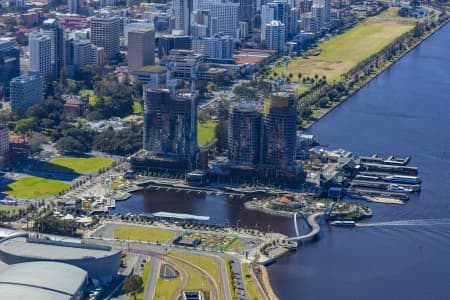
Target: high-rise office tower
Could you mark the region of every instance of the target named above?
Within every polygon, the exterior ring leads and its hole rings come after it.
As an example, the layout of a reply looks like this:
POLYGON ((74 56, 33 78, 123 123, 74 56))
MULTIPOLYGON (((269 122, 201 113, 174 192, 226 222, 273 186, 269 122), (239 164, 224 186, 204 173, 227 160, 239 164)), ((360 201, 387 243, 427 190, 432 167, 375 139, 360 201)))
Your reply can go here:
POLYGON ((83 39, 76 39, 78 40, 73 40, 73 64, 75 69, 79 69, 87 65, 92 64, 93 64, 94 61, 92 53, 92 45, 89 40, 83 39))
POLYGON ((171 73, 172 78, 189 80, 191 77, 193 72, 197 66, 204 62, 205 56, 201 54, 197 54, 191 50, 171 49, 168 57, 169 61, 173 64, 173 67, 171 73))
POLYGON ((163 35, 160 35, 158 39, 157 38, 158 55, 159 59, 169 55, 171 50, 174 49, 179 49, 190 50, 191 48, 192 37, 188 36, 163 35))
POLYGON ((323 0, 323 2, 325 10, 324 17, 325 21, 325 25, 327 25, 331 24, 331 0, 323 0))
POLYGON ((30 53, 29 72, 38 72, 44 77, 48 75, 52 76, 52 57, 51 40, 48 36, 44 36, 41 32, 34 31, 29 34, 29 49, 30 53))
POLYGON ((230 162, 235 165, 254 166, 260 163, 262 154, 261 150, 262 132, 262 114, 260 109, 253 104, 243 103, 233 107, 231 110, 229 122, 228 151, 230 162))
POLYGON ((240 7, 239 9, 240 13, 239 17, 239 21, 248 23, 249 31, 253 28, 254 19, 256 12, 256 1, 254 0, 239 0, 240 7))
POLYGON ((210 59, 233 59, 233 38, 229 36, 216 36, 218 37, 204 38, 200 38, 192 40, 192 50, 198 54, 202 54, 206 57, 210 59))
POLYGON ((41 103, 44 97, 43 82, 43 77, 38 73, 29 73, 13 78, 10 82, 10 95, 11 111, 19 114, 24 115, 29 107, 35 104, 41 103))
POLYGON ((0 38, 0 98, 9 95, 9 84, 11 79, 20 75, 20 51, 16 46, 16 42, 14 38, 0 38))
POLYGON ((314 0, 312 6, 311 10, 314 16, 316 17, 321 28, 330 24, 331 22, 331 4, 330 0, 314 0))
POLYGON ((190 35, 191 15, 191 14, 193 10, 193 0, 174 0, 173 3, 173 10, 175 18, 175 29, 179 30, 183 30, 184 34, 186 35, 190 35))
POLYGON ((238 37, 237 36, 239 25, 239 3, 235 3, 227 2, 226 3, 216 2, 208 1, 210 2, 199 2, 199 9, 205 10, 209 10, 212 18, 217 18, 217 32, 234 37, 238 37))
POLYGON ((155 62, 155 34, 153 30, 145 29, 136 29, 128 32, 128 68, 130 72, 135 71, 135 70, 147 65, 153 65, 155 62))
POLYGON ((91 34, 90 38, 92 44, 98 47, 102 47, 104 50, 106 59, 109 60, 113 59, 119 52, 120 40, 120 19, 113 17, 97 17, 90 20, 90 24, 91 34))
POLYGON ((168 15, 164 15, 166 14, 162 15, 158 15, 154 17, 154 22, 153 20, 154 26, 154 28, 156 32, 166 32, 166 33, 170 32, 171 29, 173 25, 171 21, 171 17, 168 15))
POLYGON ((264 26, 265 37, 264 42, 265 40, 265 46, 267 49, 279 51, 277 52, 281 54, 284 52, 285 38, 285 34, 286 26, 280 21, 276 20, 272 20, 272 21, 264 26))
POLYGON ((299 8, 301 14, 307 13, 312 11, 311 10, 313 4, 313 0, 298 0, 298 2, 296 6, 299 8))
POLYGON ((188 94, 179 94, 173 95, 166 89, 160 89, 154 90, 145 84, 144 89, 144 120, 143 143, 143 148, 148 151, 153 156, 175 160, 181 160, 186 161, 190 168, 194 168, 197 148, 197 134, 195 100, 188 94))
POLYGON ((317 20, 317 24, 319 28, 319 30, 323 28, 325 25, 325 9, 324 5, 318 4, 313 4, 312 9, 312 16, 317 20))
POLYGON ((294 7, 290 9, 290 11, 288 21, 289 23, 286 28, 288 31, 288 37, 292 37, 296 35, 298 33, 299 29, 299 18, 300 14, 299 13, 299 9, 296 7, 294 7))
POLYGON ((269 23, 273 20, 275 19, 275 7, 274 7, 270 5, 263 5, 261 9, 261 41, 264 41, 265 39, 265 25, 269 23))
POLYGON ((294 160, 296 148, 297 108, 296 107, 294 94, 283 92, 279 92, 271 95, 269 99, 266 102, 264 108, 264 129, 263 150, 264 164, 272 168, 279 169, 288 169, 294 165, 294 160))
POLYGON ((80 0, 68 0, 69 12, 72 14, 78 14, 79 12, 79 8, 80 0))
POLYGON ((110 7, 112 7, 117 6, 117 5, 119 1, 117 0, 100 0, 101 8, 110 7))
POLYGON ((123 34, 124 36, 124 46, 128 46, 128 33, 131 31, 141 29, 150 30, 154 30, 155 25, 153 23, 149 23, 145 22, 146 23, 136 22, 133 23, 129 23, 125 25, 124 26, 123 34))
POLYGON ((65 36, 63 43, 63 67, 66 73, 70 78, 74 75, 73 62, 73 43, 74 39, 65 36))
POLYGON ((244 39, 248 37, 249 31, 248 23, 246 22, 239 22, 239 38, 244 39))
MULTIPOLYGON (((261 38, 263 41, 265 37, 264 26, 269 23, 273 20, 277 20, 282 22, 287 27, 289 26, 289 22, 291 6, 286 2, 277 1, 279 2, 269 2, 262 6, 261 15, 261 38)), ((287 39, 288 35, 288 29, 286 28, 285 34, 287 39)))
POLYGON ((0 126, 0 167, 3 168, 8 164, 9 160, 9 130, 7 126, 0 126))
POLYGON ((63 65, 63 30, 59 26, 57 20, 53 18, 51 18, 44 21, 41 27, 41 34, 49 38, 51 42, 51 54, 52 74, 56 77, 58 77, 61 69, 63 65))
POLYGON ((210 37, 218 32, 217 23, 217 19, 212 17, 209 10, 194 10, 191 15, 191 35, 194 37, 210 37))
POLYGON ((90 41, 85 39, 78 39, 72 41, 73 53, 72 60, 74 69, 77 70, 87 65, 95 64, 102 65, 104 61, 103 56, 103 48, 92 45, 90 41))
POLYGON ((309 12, 304 14, 303 13, 301 20, 301 27, 303 31, 312 33, 316 33, 318 32, 320 28, 320 24, 318 22, 317 18, 312 15, 313 14, 309 12))

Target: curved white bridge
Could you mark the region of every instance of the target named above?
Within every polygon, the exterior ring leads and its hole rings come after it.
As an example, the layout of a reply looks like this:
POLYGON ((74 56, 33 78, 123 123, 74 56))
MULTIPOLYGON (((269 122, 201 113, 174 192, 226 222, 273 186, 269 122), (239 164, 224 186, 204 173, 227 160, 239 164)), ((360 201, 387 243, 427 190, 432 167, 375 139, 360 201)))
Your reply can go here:
POLYGON ((309 239, 313 238, 319 233, 320 229, 320 227, 318 223, 318 219, 324 214, 323 212, 317 213, 310 215, 306 218, 307 224, 310 228, 312 230, 308 233, 304 235, 300 235, 299 233, 297 219, 297 213, 299 212, 295 212, 294 217, 294 222, 296 234, 298 236, 292 237, 287 239, 287 241, 300 241, 309 239))

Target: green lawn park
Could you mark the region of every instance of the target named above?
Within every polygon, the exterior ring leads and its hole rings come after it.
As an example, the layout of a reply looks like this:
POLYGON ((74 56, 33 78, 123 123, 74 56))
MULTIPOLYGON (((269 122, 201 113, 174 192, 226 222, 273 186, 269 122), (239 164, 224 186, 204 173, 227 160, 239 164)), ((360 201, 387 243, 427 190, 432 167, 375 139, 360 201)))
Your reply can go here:
POLYGON ((57 170, 63 168, 69 169, 76 173, 90 173, 99 171, 101 169, 111 166, 114 160, 110 159, 102 158, 91 157, 87 158, 69 157, 60 157, 62 158, 57 158, 50 161, 48 168, 51 170, 53 167, 57 170))
POLYGON ((363 60, 378 52, 395 40, 397 38, 414 27, 416 20, 412 18, 403 18, 397 15, 399 8, 391 8, 377 16, 368 18, 350 29, 319 44, 317 48, 322 51, 320 55, 307 58, 295 58, 289 61, 287 67, 285 63, 280 64, 272 70, 271 75, 272 77, 275 71, 279 76, 282 72, 287 76, 290 74, 294 75, 291 80, 295 82, 299 81, 297 74, 301 73, 303 78, 308 77, 312 78, 317 74, 319 77, 326 76, 328 82, 340 79, 340 76, 344 74, 363 60))
POLYGON ((198 123, 197 132, 197 138, 199 146, 205 146, 214 140, 215 136, 215 129, 217 125, 217 121, 209 121, 205 123, 198 123))
POLYGON ((20 198, 33 198, 49 196, 53 196, 67 189, 71 186, 67 183, 55 180, 32 176, 27 176, 19 179, 13 182, 2 188, 3 192, 9 195, 20 198))
POLYGON ((175 237, 176 235, 175 231, 161 229, 144 227, 130 226, 123 227, 119 227, 114 230, 114 238, 124 240, 132 240, 150 242, 158 242, 162 243, 167 241, 175 237))

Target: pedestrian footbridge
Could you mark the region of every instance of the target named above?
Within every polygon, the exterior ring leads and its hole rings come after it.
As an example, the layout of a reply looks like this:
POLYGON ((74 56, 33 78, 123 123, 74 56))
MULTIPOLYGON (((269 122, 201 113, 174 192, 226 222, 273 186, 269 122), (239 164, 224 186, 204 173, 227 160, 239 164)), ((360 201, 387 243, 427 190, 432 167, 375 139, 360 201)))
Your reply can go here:
POLYGON ((296 212, 294 215, 294 222, 296 234, 298 236, 292 237, 287 239, 287 241, 301 241, 311 239, 315 237, 319 233, 320 229, 320 227, 318 223, 319 219, 323 216, 323 212, 313 214, 308 216, 306 219, 307 224, 311 230, 310 232, 304 235, 300 235, 299 233, 297 220, 297 216, 299 213, 302 217, 303 216, 300 212, 296 212))

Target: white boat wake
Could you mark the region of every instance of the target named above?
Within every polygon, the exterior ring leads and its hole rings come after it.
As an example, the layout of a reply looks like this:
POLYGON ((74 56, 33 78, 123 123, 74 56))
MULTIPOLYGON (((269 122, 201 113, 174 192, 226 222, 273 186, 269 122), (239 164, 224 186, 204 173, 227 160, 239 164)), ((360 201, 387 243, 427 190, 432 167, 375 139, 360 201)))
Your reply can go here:
POLYGON ((357 226, 360 227, 386 226, 425 226, 446 225, 450 225, 450 218, 446 218, 442 219, 421 219, 409 220, 389 221, 385 222, 363 223, 358 223, 357 226))

